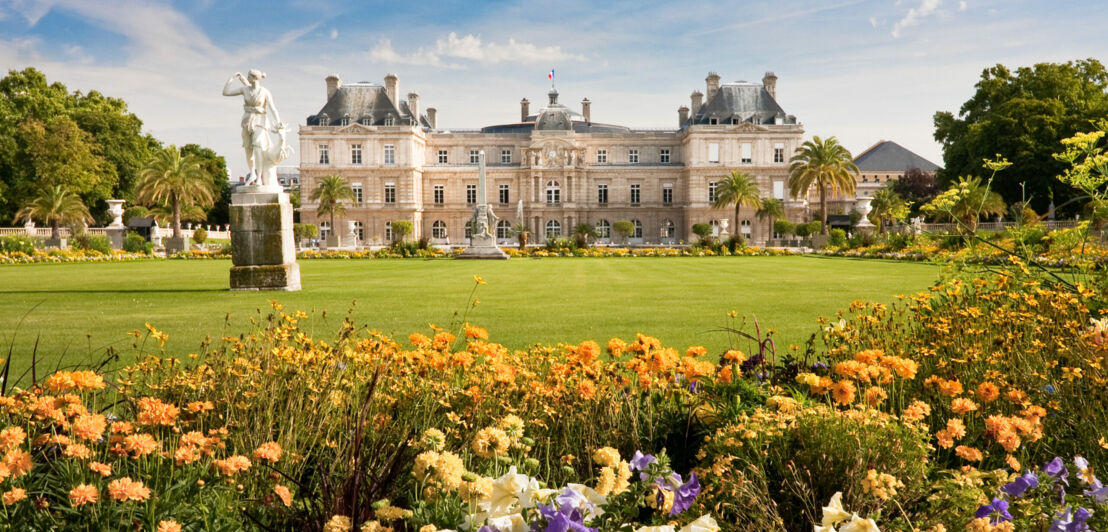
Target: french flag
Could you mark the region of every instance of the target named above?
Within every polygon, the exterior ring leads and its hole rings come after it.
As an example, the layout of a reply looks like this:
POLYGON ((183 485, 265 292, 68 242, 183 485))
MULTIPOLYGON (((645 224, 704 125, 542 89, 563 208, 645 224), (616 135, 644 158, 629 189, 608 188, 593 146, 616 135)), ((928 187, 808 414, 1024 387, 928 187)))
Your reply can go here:
POLYGON ((548 79, 552 81, 553 81, 555 72, 554 73, 554 69, 550 69, 552 70, 548 73, 548 79))

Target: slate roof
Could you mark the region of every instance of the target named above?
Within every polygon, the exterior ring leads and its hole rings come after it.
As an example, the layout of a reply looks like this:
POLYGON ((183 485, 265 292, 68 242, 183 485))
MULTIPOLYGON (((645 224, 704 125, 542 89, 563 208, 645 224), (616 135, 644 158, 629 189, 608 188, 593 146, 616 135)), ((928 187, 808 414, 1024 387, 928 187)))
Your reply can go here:
MULTIPOLYGON (((394 118, 394 124, 411 123, 412 117, 406 100, 400 100, 398 108, 388 97, 385 87, 369 83, 361 82, 341 86, 328 100, 319 112, 308 117, 306 124, 310 126, 320 125, 320 117, 327 115, 329 125, 339 125, 342 118, 347 115, 352 123, 360 123, 364 117, 370 119, 370 125, 378 126, 383 125, 386 118, 390 117, 394 118)), ((428 119, 421 113, 420 122, 423 127, 430 127, 428 119)))
POLYGON ((777 117, 785 124, 796 124, 795 116, 787 115, 777 102, 761 84, 737 82, 722 84, 710 100, 704 102, 695 116, 690 116, 689 121, 690 125, 709 124, 711 118, 716 118, 718 124, 729 124, 734 117, 740 122, 750 122, 756 124, 774 124, 777 117))
POLYGON ((548 105, 537 113, 527 117, 521 122, 486 126, 481 129, 481 133, 527 133, 534 130, 567 130, 571 129, 576 133, 620 133, 631 132, 630 128, 618 125, 604 124, 586 121, 583 115, 557 102, 557 90, 552 90, 548 95, 551 101, 548 105))
POLYGON ((857 156, 854 160, 860 171, 865 172, 896 171, 904 171, 915 168, 925 172, 937 171, 940 167, 909 150, 892 141, 883 140, 877 143, 857 156))

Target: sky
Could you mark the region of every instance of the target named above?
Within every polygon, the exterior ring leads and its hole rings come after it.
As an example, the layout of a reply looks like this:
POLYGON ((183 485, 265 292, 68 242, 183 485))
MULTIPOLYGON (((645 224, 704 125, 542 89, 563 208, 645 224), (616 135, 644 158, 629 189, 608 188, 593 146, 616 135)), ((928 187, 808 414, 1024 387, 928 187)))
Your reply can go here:
POLYGON ((226 157, 234 177, 244 174, 246 167, 240 144, 241 97, 221 97, 222 84, 235 73, 261 68, 283 121, 301 126, 325 104, 325 76, 335 74, 345 81, 381 82, 390 71, 399 77, 401 93, 418 92, 422 108, 437 107, 439 128, 473 128, 518 120, 521 97, 541 108, 550 85, 546 74, 554 68, 561 103, 576 107, 585 96, 591 100, 593 121, 643 128, 677 128, 677 107, 688 104, 692 90, 704 91, 704 77, 713 70, 725 81, 760 81, 766 70, 777 73, 777 102, 804 125, 807 136, 835 136, 856 155, 880 140, 892 140, 941 165, 941 146, 934 140, 932 118, 937 110, 956 112, 971 95, 983 69, 999 63, 1011 67, 1089 58, 1108 59, 1108 1, 955 0, 687 1, 525 2, 354 2, 339 0, 275 0, 260 2, 221 0, 0 0, 0 64, 11 70, 33 66, 71 90, 96 91, 126 100, 147 131, 166 143, 206 145, 226 157))

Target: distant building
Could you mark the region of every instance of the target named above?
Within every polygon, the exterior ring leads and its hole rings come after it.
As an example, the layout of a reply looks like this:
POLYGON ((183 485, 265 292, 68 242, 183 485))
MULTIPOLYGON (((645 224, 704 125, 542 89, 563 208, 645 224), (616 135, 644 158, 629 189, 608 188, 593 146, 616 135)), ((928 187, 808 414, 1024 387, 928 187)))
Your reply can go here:
MULTIPOLYGON (((693 91, 688 105, 677 109, 678 128, 649 130, 592 121, 591 100, 583 98, 578 111, 559 102, 559 92, 551 88, 546 105, 533 113, 528 99, 521 100, 519 119, 468 130, 438 128, 436 108, 423 106, 414 91, 403 98, 397 75, 386 75, 383 85, 366 82, 343 84, 336 74, 326 78, 326 104, 300 128, 300 178, 305 191, 311 191, 324 175, 339 175, 349 181, 356 197, 339 227, 352 220, 363 244, 384 243, 392 239, 391 223, 396 220, 412 221, 416 237, 426 236, 436 243, 465 243, 476 198, 478 152, 485 151, 488 177, 488 200, 501 220, 495 229, 498 240, 508 244, 514 225, 526 224, 536 243, 571 234, 579 223, 595 226, 602 242, 613 239, 613 223, 624 219, 634 224, 631 243, 656 244, 692 240, 692 224, 733 218, 733 209, 711 209, 717 182, 733 171, 747 172, 756 179, 763 196, 784 199, 790 220, 808 219, 808 200, 787 198, 788 160, 802 141, 804 129, 794 116, 786 114, 776 99, 776 75, 767 72, 760 83, 743 82, 721 83, 718 73, 708 74, 704 93, 693 91)), ((740 220, 729 220, 729 231, 762 243, 770 236, 768 224, 757 220, 754 209, 744 208, 740 220)), ((331 229, 326 218, 317 219, 315 204, 305 199, 300 212, 305 223, 317 223, 325 236, 331 229)))
POLYGON ((872 196, 875 191, 885 186, 889 182, 899 180, 909 170, 918 169, 926 173, 933 173, 941 167, 892 141, 882 140, 861 153, 853 160, 859 169, 859 173, 856 184, 855 197, 872 196))
POLYGON ((286 191, 299 188, 300 182, 300 169, 296 166, 278 166, 276 169, 277 178, 278 182, 286 191))

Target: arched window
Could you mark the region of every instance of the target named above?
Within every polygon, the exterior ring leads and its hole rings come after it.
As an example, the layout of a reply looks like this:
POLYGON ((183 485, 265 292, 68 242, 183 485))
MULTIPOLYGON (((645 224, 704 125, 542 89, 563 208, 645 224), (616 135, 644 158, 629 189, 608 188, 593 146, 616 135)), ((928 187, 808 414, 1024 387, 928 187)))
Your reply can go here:
POLYGON ((752 226, 750 220, 742 220, 740 226, 741 233, 745 236, 749 237, 752 231, 752 226))
POLYGON ((556 220, 551 220, 546 223, 546 235, 548 239, 560 237, 562 233, 561 232, 562 230, 560 222, 556 220))
POLYGON ((390 242, 394 239, 393 232, 390 220, 385 223, 385 240, 390 242))
POLYGON ((326 239, 329 235, 331 229, 329 222, 324 221, 319 224, 319 231, 321 239, 326 239))
POLYGON ((660 235, 664 238, 675 238, 675 223, 667 219, 662 221, 660 235))
POLYGON ((467 221, 464 227, 464 234, 466 239, 472 238, 473 234, 473 227, 472 220, 467 221))
POLYGON ((318 119, 318 122, 320 126, 328 126, 329 124, 329 119, 328 115, 324 114, 321 114, 318 119))
POLYGON ((364 242, 365 238, 364 230, 364 226, 363 222, 359 221, 355 221, 354 224, 355 233, 359 242, 364 242))
POLYGON ((497 224, 496 230, 498 239, 508 239, 512 237, 511 223, 506 220, 500 220, 497 224))
POLYGON ((432 225, 432 237, 436 239, 445 239, 447 234, 446 229, 446 223, 440 220, 435 220, 432 225))
POLYGON ((558 182, 553 180, 546 183, 546 204, 556 204, 560 203, 560 186, 558 182))
POLYGON ((596 223, 596 228, 597 238, 604 239, 610 238, 611 232, 611 224, 606 220, 601 220, 596 223))
POLYGON ((643 238, 643 225, 641 221, 637 220, 631 220, 634 227, 633 233, 631 238, 643 238))

